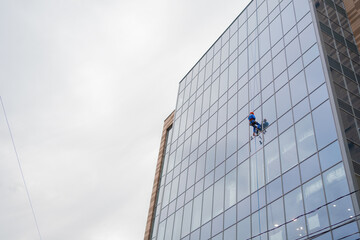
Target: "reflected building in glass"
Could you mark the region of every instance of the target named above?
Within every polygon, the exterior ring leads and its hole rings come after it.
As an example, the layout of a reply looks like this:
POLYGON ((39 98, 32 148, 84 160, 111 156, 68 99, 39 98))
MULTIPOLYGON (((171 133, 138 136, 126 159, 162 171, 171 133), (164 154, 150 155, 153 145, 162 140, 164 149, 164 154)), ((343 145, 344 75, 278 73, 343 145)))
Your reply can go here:
POLYGON ((188 73, 180 83, 176 108, 171 120, 167 119, 163 135, 145 238, 146 240, 183 239, 190 240, 217 239, 356 239, 360 238, 358 224, 359 205, 356 192, 360 181, 360 140, 359 136, 360 120, 360 57, 342 0, 253 0, 188 73), (254 112, 259 122, 266 118, 270 124, 260 143, 259 137, 251 140, 252 131, 247 118, 250 111, 254 112))

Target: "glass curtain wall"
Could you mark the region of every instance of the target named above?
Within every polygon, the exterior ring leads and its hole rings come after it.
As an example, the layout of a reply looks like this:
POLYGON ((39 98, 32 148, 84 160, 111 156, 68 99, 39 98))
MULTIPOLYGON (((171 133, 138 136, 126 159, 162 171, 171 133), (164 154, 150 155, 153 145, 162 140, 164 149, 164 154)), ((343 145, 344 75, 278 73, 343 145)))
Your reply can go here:
POLYGON ((180 83, 172 136, 163 171, 155 220, 152 236, 153 240, 174 239, 303 239, 316 235, 321 239, 337 239, 358 231, 356 222, 348 223, 355 215, 350 195, 336 200, 350 192, 345 173, 324 73, 325 69, 319 57, 320 43, 316 40, 314 24, 308 1, 300 0, 253 0, 199 61, 180 83), (250 111, 254 112, 259 122, 266 118, 270 124, 260 143, 258 138, 250 140, 251 131, 247 117, 250 111))
POLYGON ((360 117, 360 94, 359 90, 360 74, 360 61, 359 54, 349 23, 342 1, 326 1, 317 7, 316 12, 319 19, 320 25, 328 60, 331 68, 331 72, 335 94, 337 98, 340 113, 349 151, 351 155, 355 172, 360 175, 360 141, 359 137, 360 117))

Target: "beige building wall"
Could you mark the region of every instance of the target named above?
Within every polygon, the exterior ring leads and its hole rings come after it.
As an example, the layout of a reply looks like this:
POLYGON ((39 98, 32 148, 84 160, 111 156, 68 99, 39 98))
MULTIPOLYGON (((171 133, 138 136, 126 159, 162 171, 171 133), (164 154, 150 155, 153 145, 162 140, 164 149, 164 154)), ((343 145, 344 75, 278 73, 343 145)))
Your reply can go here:
POLYGON ((360 49, 359 47, 360 45, 360 0, 343 0, 343 2, 345 6, 349 20, 350 20, 351 27, 354 34, 355 39, 357 44, 358 49, 360 49))
POLYGON ((156 202, 159 185, 160 182, 161 172, 165 150, 167 139, 167 133, 168 129, 172 126, 174 118, 174 115, 175 111, 174 111, 165 119, 162 134, 160 148, 157 163, 154 181, 153 186, 148 214, 146 227, 145 232, 144 240, 150 240, 151 231, 155 212, 156 202))

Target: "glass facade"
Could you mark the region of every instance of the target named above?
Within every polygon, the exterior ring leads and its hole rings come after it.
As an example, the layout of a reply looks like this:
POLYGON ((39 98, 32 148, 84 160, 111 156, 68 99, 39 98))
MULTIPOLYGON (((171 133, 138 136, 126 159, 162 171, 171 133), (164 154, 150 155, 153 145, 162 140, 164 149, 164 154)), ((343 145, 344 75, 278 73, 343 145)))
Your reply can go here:
MULTIPOLYGON (((343 11, 343 6, 337 1, 328 0, 316 8, 303 0, 253 0, 199 61, 180 83, 174 123, 169 133, 158 195, 151 239, 155 240, 180 239, 192 240, 199 239, 303 239, 310 237, 317 239, 356 239, 360 237, 356 222, 351 220, 357 218, 351 196, 346 196, 350 191, 345 165, 347 157, 342 155, 330 99, 331 84, 326 81, 327 63, 322 61, 320 54, 323 44, 316 36, 318 22, 310 10, 315 9, 321 23, 326 20, 328 24, 320 30, 331 33, 333 48, 328 51, 330 66, 336 65, 340 68, 332 71, 341 77, 339 100, 348 104, 347 119, 352 123, 344 122, 351 130, 344 130, 352 148, 359 142, 357 125, 356 98, 359 94, 357 82, 356 68, 352 63, 359 54, 351 51, 348 42, 353 44, 353 37, 347 25, 347 32, 343 31, 343 45, 339 46, 347 53, 345 62, 341 61, 335 34, 339 29, 334 29, 329 14, 337 14, 338 24, 348 24, 347 19, 340 19, 339 12, 343 11), (250 139, 252 131, 247 118, 250 111, 254 112, 259 122, 266 118, 270 124, 260 143, 258 138, 250 139), (344 75, 350 69, 356 80, 349 79, 344 75), (331 13, 326 6, 332 4, 331 13)), ((324 41, 328 44, 330 37, 324 41)))

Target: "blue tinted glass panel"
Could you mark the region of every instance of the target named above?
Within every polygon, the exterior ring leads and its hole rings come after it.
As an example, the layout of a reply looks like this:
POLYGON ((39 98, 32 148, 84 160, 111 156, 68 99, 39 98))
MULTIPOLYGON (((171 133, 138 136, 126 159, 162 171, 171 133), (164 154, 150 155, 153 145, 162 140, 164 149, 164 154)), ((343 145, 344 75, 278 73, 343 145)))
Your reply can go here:
POLYGON ((339 146, 338 141, 336 141, 324 149, 319 153, 321 166, 323 170, 324 170, 332 166, 342 160, 342 158, 339 146))
POLYGON ((337 137, 335 126, 331 109, 329 101, 327 101, 321 105, 316 109, 313 112, 313 117, 315 130, 316 138, 318 144, 318 148, 320 149, 327 145, 329 143, 338 138, 337 137))
POLYGON ((304 72, 301 72, 294 78, 290 81, 290 85, 292 101, 293 105, 295 105, 300 101, 307 95, 307 91, 305 77, 304 72))
POLYGON ((276 42, 280 40, 283 34, 282 33, 282 29, 280 15, 279 16, 274 19, 274 20, 270 25, 270 30, 271 40, 272 46, 274 46, 276 42))
POLYGON ((282 185, 281 178, 277 178, 277 179, 270 183, 266 186, 267 202, 269 203, 276 199, 282 195, 282 185))
POLYGON ((284 33, 288 32, 295 24, 296 23, 295 16, 292 3, 291 3, 282 11, 281 15, 283 24, 283 29, 284 33))
POLYGON ((299 57, 301 56, 301 54, 299 42, 298 38, 295 38, 286 48, 286 52, 287 64, 290 65, 299 57))
POLYGON ((237 224, 237 239, 246 239, 250 237, 251 235, 251 233, 250 228, 251 230, 250 223, 250 217, 247 218, 241 221, 237 224))
POLYGON ((299 21, 308 11, 309 13, 310 8, 309 7, 309 3, 307 1, 299 0, 294 0, 294 7, 297 21, 299 21))
MULTIPOLYGON (((325 200, 322 181, 320 176, 303 185, 304 197, 305 206, 306 212, 313 210, 325 203, 325 200)), ((325 227, 329 225, 327 212, 326 208, 322 208, 312 213, 307 215, 307 224, 309 232, 314 232, 325 227)))
POLYGON ((328 98, 328 93, 327 91, 326 84, 323 84, 323 85, 313 92, 310 96, 311 109, 313 109, 315 108, 323 102, 328 98))
POLYGON ((318 58, 308 66, 306 67, 305 71, 307 80, 307 84, 309 92, 311 92, 321 85, 321 84, 325 82, 324 74, 320 58, 318 58))
POLYGON ((302 161, 314 153, 316 150, 315 138, 313 128, 312 122, 311 115, 307 115, 306 117, 301 120, 295 125, 297 143, 298 149, 299 159, 300 163, 302 161))
MULTIPOLYGON (((284 217, 284 210, 283 199, 281 198, 276 201, 272 203, 267 206, 268 214, 268 229, 270 229, 275 228, 284 223, 285 218, 284 217)), ((270 239, 286 239, 285 234, 285 228, 280 228, 276 230, 269 232, 269 235, 270 239)))
POLYGON ((274 76, 275 78, 286 69, 286 61, 285 56, 285 52, 283 49, 273 60, 274 76))
POLYGON ((289 88, 288 84, 286 85, 276 93, 276 97, 277 115, 278 117, 282 115, 286 112, 291 108, 291 104, 289 88))
POLYGON ((265 159, 266 177, 266 181, 269 182, 279 176, 281 172, 280 169, 280 158, 279 153, 278 140, 276 139, 273 141, 265 146, 265 159))
POLYGON ((300 168, 301 172, 302 182, 305 182, 312 178, 320 173, 320 168, 317 154, 314 155, 300 164, 300 168))
POLYGON ((236 222, 237 217, 236 216, 236 206, 233 206, 233 207, 227 210, 224 214, 224 227, 225 229, 232 225, 236 222))
POLYGON ((294 128, 292 127, 285 132, 279 137, 280 143, 280 154, 281 158, 282 172, 286 171, 297 164, 298 163, 297 156, 295 138, 294 132, 294 128))
POLYGON ((250 197, 248 197, 237 204, 237 220, 241 220, 242 219, 250 214, 250 197))
POLYGON ((298 166, 294 168, 287 172, 283 175, 283 183, 284 193, 286 193, 293 189, 299 185, 300 185, 300 177, 299 170, 298 166))
POLYGON ((230 228, 225 230, 224 233, 224 238, 222 239, 227 240, 231 240, 236 239, 236 225, 235 225, 230 228))
POLYGON ((260 188, 264 185, 264 168, 263 153, 261 149, 260 151, 259 151, 251 157, 251 192, 253 192, 260 188))
POLYGON ((302 53, 306 52, 316 41, 316 38, 313 25, 311 23, 305 30, 301 32, 299 36, 300 40, 301 47, 302 51, 302 53))

